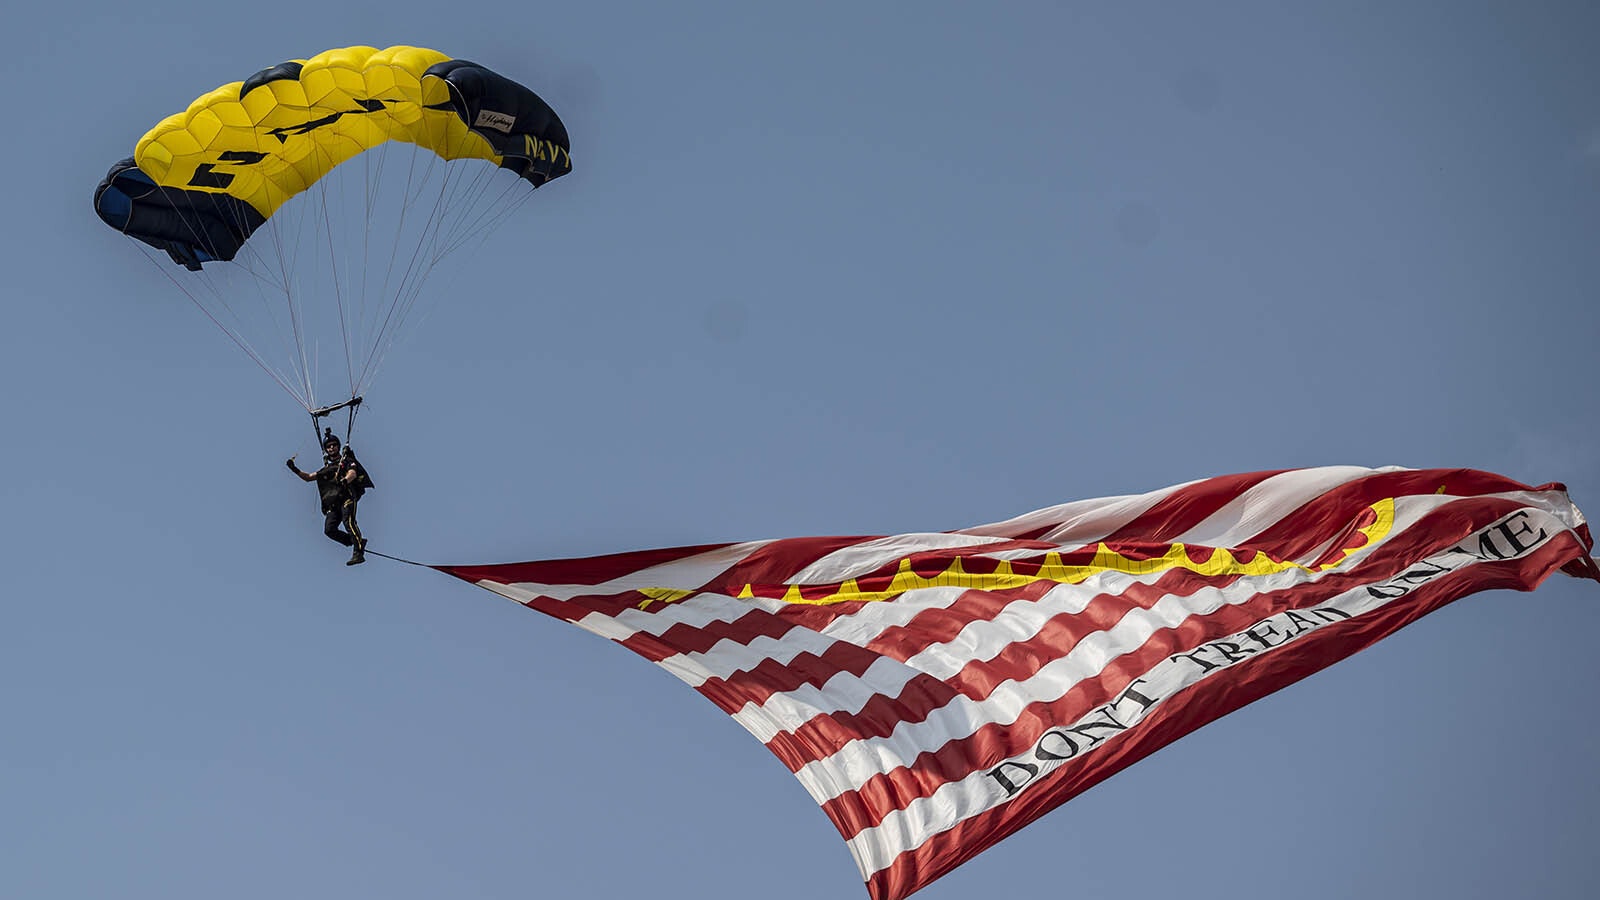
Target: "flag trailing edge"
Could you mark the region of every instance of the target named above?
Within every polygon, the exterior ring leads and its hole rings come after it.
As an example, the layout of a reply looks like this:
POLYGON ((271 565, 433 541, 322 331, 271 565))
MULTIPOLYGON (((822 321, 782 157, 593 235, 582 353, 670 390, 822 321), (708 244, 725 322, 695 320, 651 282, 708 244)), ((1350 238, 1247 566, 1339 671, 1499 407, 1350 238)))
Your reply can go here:
POLYGON ((727 712, 789 767, 844 836, 873 900, 900 900, 1067 800, 1185 734, 1344 658, 1455 599, 1488 588, 1531 590, 1556 570, 1600 581, 1588 526, 1559 483, 1533 487, 1477 470, 1328 467, 1213 477, 1142 494, 1071 502, 961 531, 876 536, 795 538, 672 548, 576 559, 436 568, 614 641, 664 667, 727 712))

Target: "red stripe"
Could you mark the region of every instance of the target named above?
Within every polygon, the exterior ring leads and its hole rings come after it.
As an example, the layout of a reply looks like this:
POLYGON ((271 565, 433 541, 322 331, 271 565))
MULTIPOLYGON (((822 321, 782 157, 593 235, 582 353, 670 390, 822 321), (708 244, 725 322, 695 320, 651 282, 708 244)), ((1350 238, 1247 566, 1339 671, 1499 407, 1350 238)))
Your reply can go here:
POLYGON ((582 596, 564 600, 539 594, 523 604, 560 619, 575 623, 595 612, 612 619, 627 611, 658 612, 667 605, 632 589, 615 593, 582 596))
POLYGON ((866 885, 873 900, 900 900, 1097 783, 1194 730, 1355 653, 1462 596, 1490 589, 1530 590, 1579 553, 1579 541, 1570 533, 1561 533, 1523 559, 1472 566, 1416 587, 1406 598, 1359 617, 1325 626, 1296 642, 1293 655, 1265 654, 1239 663, 1172 696, 1135 727, 1112 738, 1078 764, 1064 766, 1010 802, 970 818, 896 859, 892 865, 870 877, 866 885))
POLYGON ((865 646, 873 652, 903 662, 935 645, 947 643, 955 639, 962 629, 976 621, 990 621, 1012 603, 1021 600, 1037 600, 1049 590, 1057 586, 1057 582, 1036 582, 1016 588, 990 591, 966 590, 952 603, 945 607, 931 607, 921 611, 905 623, 888 627, 865 646))
MULTIPOLYGON (((821 605, 791 604, 773 613, 756 606, 745 607, 746 611, 731 621, 716 620, 699 627, 682 622, 673 623, 658 636, 638 632, 616 642, 657 662, 678 654, 706 653, 724 640, 747 646, 762 637, 778 639, 799 627, 818 634, 831 622, 858 609, 863 603, 821 605), (647 653, 642 647, 651 648, 647 653)), ((824 637, 828 642, 835 639, 824 637)))
POLYGON ((731 543, 710 544, 628 552, 590 557, 484 565, 439 565, 432 568, 473 583, 488 581, 503 584, 526 583, 584 585, 599 584, 653 566, 728 547, 731 543))
POLYGON ((691 653, 703 653, 725 639, 745 646, 760 638, 779 638, 799 626, 762 609, 753 607, 733 621, 713 621, 702 627, 680 622, 673 624, 659 635, 639 632, 616 642, 643 655, 655 663, 675 655, 691 653), (654 648, 648 653, 638 648, 647 646, 654 648))
POLYGON ((881 536, 830 536, 826 537, 791 538, 773 541, 753 553, 730 570, 720 582, 728 593, 736 593, 746 584, 777 584, 790 582, 792 576, 818 560, 842 548, 879 538, 881 536))
POLYGON ((787 664, 769 658, 752 669, 740 672, 728 678, 710 678, 696 689, 726 711, 733 713, 750 703, 763 704, 773 695, 791 692, 805 686, 819 688, 832 678, 844 672, 858 676, 881 657, 846 642, 835 642, 820 655, 803 651, 787 664))

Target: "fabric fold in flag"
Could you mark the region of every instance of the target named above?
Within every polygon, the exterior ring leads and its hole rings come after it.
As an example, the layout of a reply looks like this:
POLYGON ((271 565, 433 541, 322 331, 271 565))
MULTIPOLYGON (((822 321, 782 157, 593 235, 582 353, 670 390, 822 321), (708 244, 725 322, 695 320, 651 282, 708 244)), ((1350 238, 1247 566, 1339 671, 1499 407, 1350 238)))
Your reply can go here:
POLYGON ((1559 483, 1533 487, 1477 470, 1327 467, 1209 478, 1143 494, 1070 502, 971 529, 886 536, 810 537, 695 546, 574 559, 435 568, 621 644, 670 671, 740 722, 793 772, 843 834, 873 900, 902 899, 1095 784, 1184 735, 1342 659, 1460 597, 1487 589, 1532 590, 1556 571, 1600 581, 1588 525, 1559 483))

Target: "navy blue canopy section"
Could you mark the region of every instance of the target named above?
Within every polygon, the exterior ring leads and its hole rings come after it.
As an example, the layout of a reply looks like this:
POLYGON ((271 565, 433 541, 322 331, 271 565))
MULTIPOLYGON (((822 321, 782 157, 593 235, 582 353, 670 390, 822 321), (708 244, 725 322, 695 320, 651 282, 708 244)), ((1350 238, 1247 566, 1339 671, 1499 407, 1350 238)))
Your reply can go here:
POLYGON ((94 191, 95 212, 111 227, 168 253, 173 261, 197 272, 205 262, 232 260, 247 238, 266 220, 250 205, 230 195, 159 186, 128 157, 114 165, 94 191))
POLYGON ((570 142, 566 128, 554 110, 532 90, 481 65, 463 59, 450 59, 432 65, 424 73, 424 77, 439 77, 451 88, 449 106, 467 126, 486 140, 502 158, 501 167, 514 172, 537 187, 571 171, 570 142))

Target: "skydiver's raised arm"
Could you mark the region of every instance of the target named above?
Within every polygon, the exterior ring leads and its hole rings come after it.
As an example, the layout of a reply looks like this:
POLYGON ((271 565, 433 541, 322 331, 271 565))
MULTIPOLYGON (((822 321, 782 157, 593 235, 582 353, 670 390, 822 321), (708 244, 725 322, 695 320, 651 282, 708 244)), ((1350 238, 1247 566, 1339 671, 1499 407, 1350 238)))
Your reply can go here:
POLYGON ((286 462, 286 466, 303 481, 309 482, 316 480, 316 474, 307 472, 300 470, 296 464, 294 457, 290 457, 286 462))

